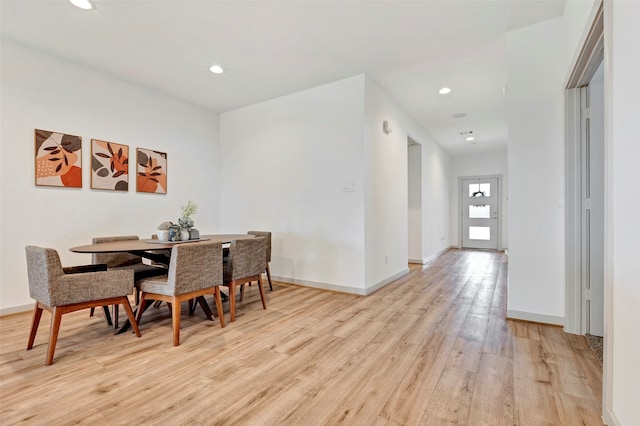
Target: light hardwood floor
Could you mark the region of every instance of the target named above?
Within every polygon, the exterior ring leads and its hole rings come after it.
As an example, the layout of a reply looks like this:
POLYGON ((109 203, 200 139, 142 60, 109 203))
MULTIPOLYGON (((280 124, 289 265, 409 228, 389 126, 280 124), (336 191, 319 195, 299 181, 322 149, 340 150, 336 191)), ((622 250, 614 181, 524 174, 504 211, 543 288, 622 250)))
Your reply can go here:
POLYGON ((90 319, 87 311, 64 315, 53 366, 44 366, 50 315, 44 314, 33 351, 25 351, 31 315, 21 314, 0 318, 0 424, 91 424, 314 425, 411 425, 434 424, 498 425, 600 425, 601 367, 582 337, 564 334, 562 328, 505 320, 507 259, 502 252, 451 250, 427 266, 412 265, 410 274, 369 296, 362 297, 275 283, 273 292, 267 291, 267 311, 262 311, 256 285, 247 289, 247 301, 238 304, 238 319, 221 330, 218 321, 208 322, 199 308, 194 317, 182 316, 181 345, 173 348, 170 316, 166 307, 152 308, 142 318, 140 339, 131 334, 113 336, 100 313, 90 319))

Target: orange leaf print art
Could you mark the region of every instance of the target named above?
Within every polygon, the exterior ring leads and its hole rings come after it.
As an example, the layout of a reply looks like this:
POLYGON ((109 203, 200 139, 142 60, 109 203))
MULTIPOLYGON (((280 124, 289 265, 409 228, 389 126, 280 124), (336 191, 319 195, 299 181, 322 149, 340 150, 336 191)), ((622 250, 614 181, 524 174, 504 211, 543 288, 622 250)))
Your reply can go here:
POLYGON ((92 139, 92 188, 97 189, 101 189, 123 191, 128 191, 128 173, 129 153, 128 146, 115 143, 92 139))
POLYGON ((137 153, 137 192, 162 193, 166 193, 166 183, 167 179, 166 174, 167 157, 166 153, 138 148, 137 153))
POLYGON ((35 159, 36 185, 43 186, 75 187, 79 188, 82 187, 81 147, 81 137, 67 134, 35 129, 35 159))

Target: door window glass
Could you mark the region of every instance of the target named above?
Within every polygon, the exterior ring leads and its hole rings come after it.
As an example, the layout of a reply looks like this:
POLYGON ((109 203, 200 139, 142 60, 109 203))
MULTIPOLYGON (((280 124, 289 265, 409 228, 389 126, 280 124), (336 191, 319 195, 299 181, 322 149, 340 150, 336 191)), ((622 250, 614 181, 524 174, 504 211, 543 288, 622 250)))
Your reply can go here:
POLYGON ((470 226, 469 229, 469 239, 472 240, 480 240, 489 241, 490 239, 490 227, 484 227, 470 226))
POLYGON ((478 183, 474 184, 469 184, 469 197, 490 197, 491 187, 491 183, 478 183))
POLYGON ((469 205, 469 219, 490 219, 490 205, 469 205))

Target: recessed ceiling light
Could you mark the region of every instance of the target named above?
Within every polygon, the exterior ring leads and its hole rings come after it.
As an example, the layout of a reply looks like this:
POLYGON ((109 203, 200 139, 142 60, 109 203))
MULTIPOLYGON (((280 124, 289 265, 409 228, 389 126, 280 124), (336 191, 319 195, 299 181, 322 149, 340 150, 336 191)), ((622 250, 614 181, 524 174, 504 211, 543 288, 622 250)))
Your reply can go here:
POLYGON ((93 7, 90 1, 88 0, 70 0, 71 3, 77 7, 85 10, 89 10, 93 7))
POLYGON ((439 90, 439 94, 447 94, 451 92, 451 89, 448 87, 443 87, 439 90))
POLYGON ((467 114, 465 113, 457 113, 452 115, 452 118, 463 118, 467 116, 467 114))
POLYGON ((468 137, 467 136, 466 141, 473 141, 475 138, 472 136, 468 137))
POLYGON ((222 67, 218 65, 214 65, 210 67, 210 71, 213 73, 218 74, 222 74, 224 71, 222 67))

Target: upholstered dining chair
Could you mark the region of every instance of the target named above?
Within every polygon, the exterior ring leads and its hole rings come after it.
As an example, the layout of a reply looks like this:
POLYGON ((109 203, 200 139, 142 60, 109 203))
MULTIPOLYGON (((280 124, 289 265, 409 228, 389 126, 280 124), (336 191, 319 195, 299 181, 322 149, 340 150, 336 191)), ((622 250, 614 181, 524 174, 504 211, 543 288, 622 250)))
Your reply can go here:
POLYGON ((229 249, 229 259, 224 269, 224 286, 229 287, 230 317, 231 322, 235 321, 236 287, 240 285, 243 293, 245 284, 257 281, 262 302, 263 309, 266 309, 265 297, 262 282, 262 273, 265 269, 266 257, 266 239, 262 237, 255 237, 257 238, 235 240, 231 242, 229 249))
MULTIPOLYGON (((134 281, 132 271, 119 270, 114 271, 83 272, 67 274, 62 266, 57 251, 53 249, 34 246, 26 246, 27 267, 30 295, 36 301, 27 349, 32 350, 43 309, 53 312, 46 358, 46 365, 52 365, 61 322, 62 314, 88 308, 114 304, 122 304, 130 320, 134 322, 134 315, 127 296, 133 291, 134 281)), ((140 332, 136 324, 134 328, 137 337, 140 337, 140 332)))
POLYGON ((258 237, 264 237, 266 240, 266 268, 265 268, 268 280, 269 285, 269 289, 272 291, 273 290, 269 264, 271 260, 271 237, 272 233, 267 231, 248 231, 247 234, 254 235, 258 237))
POLYGON ((213 294, 221 327, 225 327, 219 286, 222 284, 222 242, 200 242, 179 244, 173 247, 167 275, 143 279, 139 283, 141 294, 141 299, 137 314, 137 321, 140 322, 143 312, 152 300, 161 300, 171 305, 173 333, 173 345, 178 346, 180 342, 180 319, 182 302, 197 298, 206 314, 208 319, 212 320, 209 308, 203 296, 207 294, 213 294))
MULTIPOLYGON (((92 253, 92 264, 106 264, 109 270, 115 270, 120 269, 133 270, 135 283, 144 278, 165 274, 167 269, 156 265, 149 265, 144 263, 141 256, 123 252, 113 252, 109 253, 92 253)), ((96 244, 130 240, 139 240, 139 236, 130 235, 126 236, 94 237, 91 243, 96 244)), ((119 314, 118 305, 113 305, 113 324, 114 328, 118 328, 118 318, 119 314)), ((135 301, 139 305, 139 291, 136 284, 135 301)), ((90 314, 93 315, 93 309, 90 314)), ((106 320, 109 321, 109 316, 106 320)))

